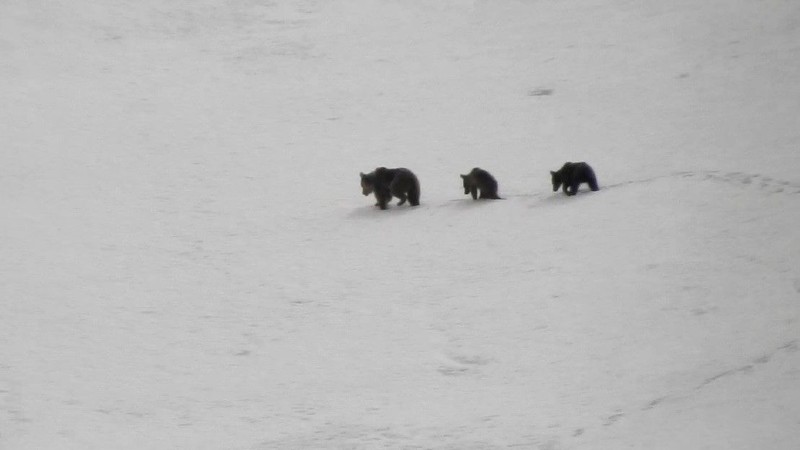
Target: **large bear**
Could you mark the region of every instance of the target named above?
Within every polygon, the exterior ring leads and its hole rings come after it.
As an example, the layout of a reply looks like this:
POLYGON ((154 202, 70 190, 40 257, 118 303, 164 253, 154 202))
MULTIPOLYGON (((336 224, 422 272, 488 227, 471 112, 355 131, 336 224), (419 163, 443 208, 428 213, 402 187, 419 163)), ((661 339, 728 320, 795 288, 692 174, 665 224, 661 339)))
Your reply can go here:
POLYGON ((360 172, 362 191, 363 195, 367 196, 373 193, 377 201, 376 206, 383 210, 387 209, 387 205, 391 200, 393 196, 399 198, 398 206, 404 204, 407 199, 411 206, 418 206, 420 198, 420 187, 418 179, 413 172, 405 168, 397 168, 391 169, 383 167, 378 167, 374 171, 367 174, 360 172))
POLYGON ((599 189, 596 177, 594 171, 587 163, 583 162, 574 163, 572 162, 566 162, 561 169, 555 172, 551 171, 551 175, 554 192, 558 191, 559 187, 563 186, 563 192, 569 196, 577 194, 579 185, 583 183, 587 183, 592 191, 598 191, 599 189))
POLYGON ((460 175, 463 181, 464 195, 471 194, 474 200, 481 199, 501 199, 497 192, 498 188, 498 184, 495 178, 487 171, 476 167, 471 170, 467 175, 460 175), (480 189, 480 195, 477 194, 480 189))

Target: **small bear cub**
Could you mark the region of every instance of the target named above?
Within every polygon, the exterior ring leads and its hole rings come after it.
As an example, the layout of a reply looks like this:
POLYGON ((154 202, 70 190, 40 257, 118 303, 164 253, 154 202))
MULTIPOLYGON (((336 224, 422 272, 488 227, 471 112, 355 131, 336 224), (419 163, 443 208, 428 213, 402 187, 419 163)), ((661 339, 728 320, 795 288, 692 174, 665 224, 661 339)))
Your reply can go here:
POLYGON ((471 194, 474 200, 481 199, 501 199, 497 192, 498 188, 498 184, 495 178, 487 171, 477 167, 471 170, 467 175, 460 175, 463 181, 464 195, 471 194), (480 195, 477 194, 480 189, 480 195))
POLYGON ((599 189, 594 171, 587 163, 583 162, 574 163, 572 162, 566 162, 561 169, 555 172, 550 171, 552 179, 553 191, 557 192, 559 187, 563 185, 563 191, 566 195, 571 196, 576 194, 580 184, 587 183, 592 191, 598 191, 599 189))
POLYGON ((374 171, 367 174, 360 172, 362 192, 365 197, 373 193, 377 201, 376 206, 383 210, 387 209, 387 205, 391 200, 393 196, 399 198, 398 206, 404 204, 407 199, 411 206, 418 206, 420 198, 420 187, 418 179, 413 172, 405 168, 398 168, 390 169, 383 167, 378 167, 374 171))

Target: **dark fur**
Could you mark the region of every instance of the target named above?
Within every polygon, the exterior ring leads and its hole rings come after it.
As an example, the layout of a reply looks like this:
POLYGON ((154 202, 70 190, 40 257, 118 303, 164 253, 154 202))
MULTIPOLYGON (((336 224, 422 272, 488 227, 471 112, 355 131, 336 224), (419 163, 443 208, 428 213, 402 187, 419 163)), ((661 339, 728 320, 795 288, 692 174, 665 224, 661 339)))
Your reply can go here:
POLYGON ((495 178, 488 172, 482 169, 475 167, 472 171, 465 175, 460 175, 463 181, 464 195, 471 194, 473 199, 477 200, 478 198, 485 199, 501 199, 497 192, 498 188, 498 184, 495 178), (478 196, 478 190, 480 190, 480 196, 478 196))
POLYGON ((598 191, 599 189, 594 171, 587 163, 583 162, 574 163, 570 162, 566 162, 561 169, 555 172, 551 171, 552 183, 554 192, 558 191, 559 187, 563 186, 563 192, 569 196, 576 194, 580 184, 587 183, 592 191, 598 191))
POLYGON ((360 173, 361 179, 362 193, 366 196, 373 192, 377 201, 376 205, 382 209, 386 209, 393 196, 399 198, 398 206, 404 204, 407 199, 411 206, 418 206, 420 198, 420 186, 417 178, 414 173, 407 169, 403 168, 390 169, 383 167, 378 167, 374 171, 367 174, 360 173))

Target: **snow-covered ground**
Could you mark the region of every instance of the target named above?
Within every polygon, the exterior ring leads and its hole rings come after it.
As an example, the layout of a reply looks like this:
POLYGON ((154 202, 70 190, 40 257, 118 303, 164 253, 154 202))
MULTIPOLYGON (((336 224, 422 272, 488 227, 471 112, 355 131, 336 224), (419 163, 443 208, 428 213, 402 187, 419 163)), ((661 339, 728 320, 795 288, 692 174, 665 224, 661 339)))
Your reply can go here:
POLYGON ((795 0, 690 0, 473 1, 459 0, 152 0, 132 1, 2 0, 0 9, 0 449, 528 448, 533 449, 797 449, 800 445, 800 6, 795 0), (379 211, 360 191, 357 173, 381 166, 412 168, 422 182, 422 206, 379 211), (603 189, 569 198, 552 192, 548 174, 567 160, 591 162, 603 189), (507 200, 475 202, 463 195, 459 176, 477 165, 494 173, 507 200))

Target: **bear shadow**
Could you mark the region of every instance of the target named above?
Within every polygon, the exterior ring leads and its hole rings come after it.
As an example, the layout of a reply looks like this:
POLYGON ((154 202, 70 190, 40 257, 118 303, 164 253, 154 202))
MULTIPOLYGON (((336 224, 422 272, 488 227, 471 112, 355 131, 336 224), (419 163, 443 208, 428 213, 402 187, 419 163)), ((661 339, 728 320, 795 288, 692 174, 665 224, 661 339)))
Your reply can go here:
POLYGON ((589 197, 585 194, 595 194, 597 193, 590 190, 579 190, 576 194, 571 196, 565 195, 562 191, 554 192, 550 195, 538 197, 536 202, 528 206, 531 208, 552 205, 561 205, 581 200, 589 197))
POLYGON ((399 206, 395 204, 389 204, 386 210, 382 210, 374 205, 369 205, 356 208, 347 213, 345 217, 361 219, 374 218, 390 214, 392 215, 405 214, 421 207, 419 206, 411 207, 407 204, 399 206))
POLYGON ((468 196, 467 198, 451 200, 447 202, 447 206, 453 207, 453 208, 465 210, 483 207, 489 204, 495 203, 500 200, 486 199, 479 199, 475 200, 468 196))

